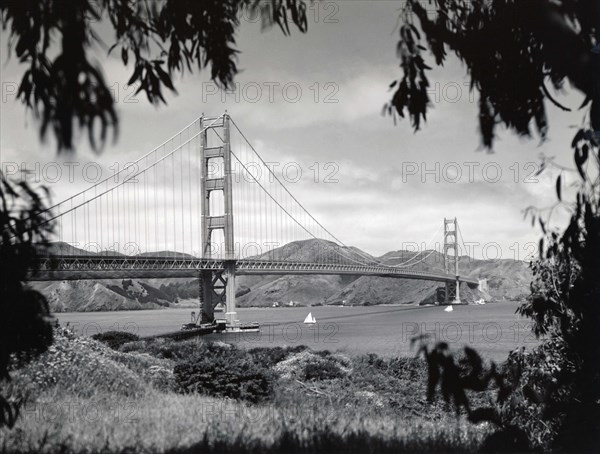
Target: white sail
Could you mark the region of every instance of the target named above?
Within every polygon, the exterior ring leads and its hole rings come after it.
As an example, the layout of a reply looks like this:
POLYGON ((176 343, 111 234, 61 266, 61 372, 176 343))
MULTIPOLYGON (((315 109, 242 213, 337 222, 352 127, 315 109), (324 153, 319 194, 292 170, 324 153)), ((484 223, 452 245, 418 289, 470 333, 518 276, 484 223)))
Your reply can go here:
POLYGON ((445 308, 444 311, 447 312, 451 312, 453 311, 453 307, 451 306, 449 306, 445 308))
POLYGON ((312 313, 309 313, 305 319, 304 322, 306 324, 314 324, 316 323, 316 319, 312 315, 312 313))

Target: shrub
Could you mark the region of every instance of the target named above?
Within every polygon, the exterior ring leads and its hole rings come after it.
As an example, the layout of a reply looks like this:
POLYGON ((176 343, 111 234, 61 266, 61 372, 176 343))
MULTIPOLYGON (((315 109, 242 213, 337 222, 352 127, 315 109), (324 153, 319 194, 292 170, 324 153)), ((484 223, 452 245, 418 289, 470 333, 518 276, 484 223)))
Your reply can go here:
POLYGON ((257 347, 249 350, 250 355, 254 357, 255 361, 261 364, 265 367, 273 367, 278 363, 286 359, 290 354, 294 354, 308 349, 309 348, 301 344, 300 346, 288 347, 257 347))
POLYGON ((30 392, 37 394, 46 389, 53 387, 65 393, 70 392, 77 396, 88 397, 96 393, 107 392, 125 396, 139 396, 144 394, 148 387, 146 383, 139 375, 124 364, 112 358, 114 351, 92 339, 83 337, 72 339, 57 335, 55 341, 48 351, 15 373, 15 382, 19 384, 25 393, 30 392))
POLYGON ((332 355, 326 352, 315 353, 309 350, 306 350, 290 356, 286 359, 278 363, 273 369, 276 372, 283 378, 288 379, 311 380, 321 380, 339 378, 348 376, 351 369, 351 362, 346 358, 340 355, 332 355))
POLYGON ((139 336, 135 334, 123 331, 107 331, 107 332, 96 334, 91 337, 96 340, 104 343, 111 348, 116 350, 122 345, 126 343, 139 340, 139 336))
POLYGON ((173 372, 173 361, 156 358, 146 353, 127 353, 119 351, 108 350, 107 355, 110 359, 125 366, 142 378, 143 382, 151 385, 156 389, 163 391, 172 391, 176 390, 176 384, 173 372))
POLYGON ((564 342, 556 338, 546 341, 532 351, 516 350, 512 352, 504 366, 507 379, 513 382, 514 391, 510 400, 501 407, 500 412, 503 420, 510 424, 524 428, 530 436, 532 444, 547 451, 552 447, 551 443, 557 435, 561 424, 564 420, 565 412, 575 392, 573 388, 574 384, 568 377, 576 374, 577 368, 569 359, 564 342))
POLYGON ((122 352, 128 353, 129 352, 141 352, 146 350, 146 347, 147 341, 143 340, 139 340, 137 341, 127 342, 123 344, 119 347, 119 351, 122 352))
POLYGON ((370 353, 356 359, 358 362, 368 367, 384 373, 392 377, 410 380, 419 381, 427 371, 425 362, 421 358, 415 357, 401 357, 386 359, 382 358, 375 354, 370 353))
MULTIPOLYGON (((200 339, 179 340, 164 338, 156 338, 134 342, 130 342, 123 344, 120 350, 129 352, 134 351, 142 353, 146 353, 156 358, 163 359, 167 359, 177 361, 182 361, 190 358, 200 352, 205 352, 208 344, 200 339)), ((212 348, 219 348, 217 343, 212 343, 212 348)))
POLYGON ((190 358, 177 364, 173 370, 180 392, 196 392, 215 396, 246 400, 255 403, 268 399, 272 395, 275 376, 269 368, 258 362, 248 352, 229 347, 224 353, 223 348, 212 348, 213 344, 203 344, 206 345, 190 358))
POLYGON ((45 353, 15 371, 15 381, 25 393, 31 392, 37 394, 51 388, 82 397, 88 397, 97 393, 107 392, 113 394, 129 396, 142 396, 150 387, 163 391, 176 391, 176 384, 173 372, 173 361, 157 358, 145 353, 127 353, 114 350, 106 345, 88 337, 76 337, 66 336, 57 330, 55 344, 45 353))
POLYGON ((177 384, 172 370, 161 366, 155 365, 149 367, 143 375, 146 380, 156 389, 163 392, 176 391, 177 389, 177 384))
POLYGON ((307 363, 304 370, 305 380, 326 380, 331 379, 342 378, 344 374, 338 364, 333 361, 329 360, 312 363, 307 363))

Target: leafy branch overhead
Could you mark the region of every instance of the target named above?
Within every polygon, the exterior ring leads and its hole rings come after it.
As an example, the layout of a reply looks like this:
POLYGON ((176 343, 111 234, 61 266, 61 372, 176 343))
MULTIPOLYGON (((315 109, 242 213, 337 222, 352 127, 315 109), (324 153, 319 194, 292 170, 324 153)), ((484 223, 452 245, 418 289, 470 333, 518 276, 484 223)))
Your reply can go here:
POLYGON ((551 92, 561 90, 566 80, 587 97, 584 106, 592 102, 591 117, 596 130, 600 130, 600 92, 597 77, 599 56, 593 52, 595 19, 598 15, 599 2, 534 0, 529 1, 493 0, 488 2, 467 0, 433 0, 429 2, 409 0, 403 6, 398 49, 402 78, 393 82, 389 88, 396 88, 392 98, 383 108, 388 115, 404 117, 406 111, 415 130, 419 129, 431 105, 428 90, 427 71, 431 69, 424 61, 422 53, 429 50, 438 66, 443 66, 449 53, 455 54, 466 67, 470 78, 470 86, 479 92, 479 126, 484 146, 488 149, 492 148, 496 126, 502 124, 523 136, 532 136, 532 125, 542 139, 546 137, 548 127, 545 100, 564 110, 570 110, 558 102, 551 92), (418 28, 412 21, 418 19, 418 28))
POLYGON ((288 36, 291 24, 304 33, 307 29, 306 4, 305 0, 163 0, 69 0, 67 9, 63 0, 9 0, 0 4, 3 29, 10 31, 9 48, 26 67, 18 89, 18 99, 41 120, 40 133, 44 139, 50 129, 56 139, 59 151, 72 149, 77 128, 87 132, 91 146, 98 151, 104 144, 110 131, 117 136, 118 118, 111 92, 105 81, 100 65, 92 61, 91 55, 96 45, 106 48, 97 29, 108 23, 113 27, 115 41, 108 49, 109 53, 119 53, 124 66, 133 65, 133 72, 127 84, 139 84, 137 93, 144 92, 151 104, 165 103, 163 89, 176 91, 172 75, 186 71, 209 69, 212 80, 222 87, 229 87, 238 71, 235 33, 239 26, 241 13, 260 16, 264 29, 276 25, 288 36))

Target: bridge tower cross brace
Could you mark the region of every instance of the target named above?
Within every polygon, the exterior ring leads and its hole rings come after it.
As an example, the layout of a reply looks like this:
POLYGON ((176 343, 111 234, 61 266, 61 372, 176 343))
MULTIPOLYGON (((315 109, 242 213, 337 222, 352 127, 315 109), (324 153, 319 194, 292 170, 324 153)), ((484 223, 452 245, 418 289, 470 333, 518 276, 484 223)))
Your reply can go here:
POLYGON ((200 323, 212 323, 214 319, 214 307, 220 303, 225 303, 227 328, 235 328, 239 323, 236 316, 235 283, 235 254, 232 187, 232 158, 230 140, 230 119, 226 112, 222 120, 222 124, 216 124, 203 118, 200 119, 201 137, 200 153, 201 159, 201 173, 200 177, 202 258, 212 258, 213 252, 212 232, 216 230, 222 230, 224 239, 224 265, 222 270, 201 270, 200 275, 200 289, 199 296, 201 309, 200 318, 200 323), (224 208, 221 216, 212 215, 210 209, 210 199, 212 191, 222 191, 224 208), (208 129, 222 129, 221 145, 216 147, 208 147, 207 142, 208 129), (222 175, 215 178, 209 178, 210 161, 214 159, 222 160, 222 175))
POLYGON ((445 304, 460 304, 460 286, 458 261, 459 255, 457 235, 458 227, 457 218, 449 219, 444 218, 444 248, 443 252, 444 262, 444 269, 447 274, 454 272, 455 278, 455 282, 446 282, 445 287, 445 304), (453 256, 448 254, 449 250, 453 252, 453 256))

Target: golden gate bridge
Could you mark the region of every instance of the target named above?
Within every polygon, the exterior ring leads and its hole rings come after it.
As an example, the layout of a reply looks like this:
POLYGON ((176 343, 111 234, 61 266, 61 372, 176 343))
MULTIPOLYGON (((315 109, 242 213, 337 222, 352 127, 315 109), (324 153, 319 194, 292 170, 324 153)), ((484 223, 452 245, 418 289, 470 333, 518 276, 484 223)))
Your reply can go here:
POLYGON ((216 304, 225 303, 227 329, 234 330, 240 325, 236 313, 235 276, 247 274, 347 274, 436 281, 446 284, 446 302, 460 301, 459 289, 461 281, 475 288, 479 280, 460 275, 458 267, 458 224, 456 219, 443 219, 443 271, 437 272, 422 266, 433 251, 417 253, 394 265, 387 264, 355 248, 347 246, 319 222, 288 189, 258 153, 230 115, 224 114, 213 118, 202 115, 173 136, 132 163, 88 188, 52 206, 43 213, 44 223, 54 223, 54 233, 50 247, 38 258, 37 271, 30 280, 72 280, 79 279, 200 277, 201 323, 213 323, 216 304), (310 244, 309 252, 299 245, 310 244))

